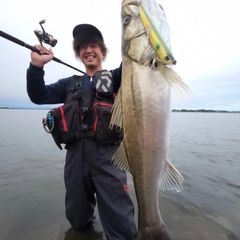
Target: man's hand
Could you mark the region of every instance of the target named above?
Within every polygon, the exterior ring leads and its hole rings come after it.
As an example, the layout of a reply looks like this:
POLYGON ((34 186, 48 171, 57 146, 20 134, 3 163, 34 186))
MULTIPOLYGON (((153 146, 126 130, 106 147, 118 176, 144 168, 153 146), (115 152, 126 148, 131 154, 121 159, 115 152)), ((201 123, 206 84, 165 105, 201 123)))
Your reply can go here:
POLYGON ((43 67, 46 63, 50 62, 53 58, 53 54, 52 50, 49 50, 44 47, 40 45, 35 45, 35 47, 38 51, 39 49, 40 54, 36 52, 31 51, 31 64, 37 67, 43 67))

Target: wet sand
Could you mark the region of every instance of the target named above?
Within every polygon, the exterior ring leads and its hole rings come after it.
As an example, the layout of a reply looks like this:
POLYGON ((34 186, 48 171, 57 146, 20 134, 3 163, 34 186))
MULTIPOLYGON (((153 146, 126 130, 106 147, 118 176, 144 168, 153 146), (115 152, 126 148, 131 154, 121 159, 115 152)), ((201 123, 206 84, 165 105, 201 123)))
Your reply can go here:
MULTIPOLYGON (((7 205, 6 201, 4 210, 6 218, 1 220, 0 235, 0 240, 43 240, 106 240, 99 217, 97 209, 95 214, 96 218, 93 224, 80 232, 73 232, 64 214, 64 186, 60 182, 62 177, 60 174, 58 177, 54 176, 53 177, 57 183, 49 184, 54 180, 49 180, 49 182, 44 182, 44 188, 37 187, 31 194, 38 193, 37 196, 31 197, 36 201, 30 201, 27 185, 25 185, 26 193, 18 193, 7 205), (20 212, 15 210, 20 207, 20 212)), ((160 195, 159 201, 161 214, 167 228, 167 230, 172 240, 235 240, 240 239, 240 236, 237 237, 232 234, 231 228, 226 219, 213 218, 201 216, 198 210, 183 201, 178 193, 166 191, 160 195)), ((129 191, 135 207, 135 219, 137 224, 137 203, 133 186, 130 179, 129 184, 129 191)))
POLYGON ((240 239, 236 237, 226 228, 210 218, 204 217, 200 215, 192 209, 189 209, 180 203, 176 203, 176 200, 170 197, 164 196, 160 198, 161 202, 161 206, 160 206, 162 217, 165 223, 170 236, 172 240, 235 240, 240 239))
MULTIPOLYGON (((174 240, 235 240, 240 239, 235 236, 226 228, 212 219, 202 216, 192 209, 189 209, 183 205, 183 204, 173 197, 171 197, 164 193, 160 197, 160 209, 164 222, 166 226, 171 239, 174 240)), ((107 240, 104 234, 101 226, 99 216, 97 211, 96 213, 96 219, 94 223, 90 225, 84 230, 80 232, 73 232, 71 228, 66 232, 64 240, 78 240, 82 239, 91 240, 107 240)), ((133 200, 136 210, 137 208, 137 204, 135 195, 134 190, 132 185, 130 185, 130 194, 133 200)), ((135 213, 135 219, 137 223, 137 210, 135 213)))

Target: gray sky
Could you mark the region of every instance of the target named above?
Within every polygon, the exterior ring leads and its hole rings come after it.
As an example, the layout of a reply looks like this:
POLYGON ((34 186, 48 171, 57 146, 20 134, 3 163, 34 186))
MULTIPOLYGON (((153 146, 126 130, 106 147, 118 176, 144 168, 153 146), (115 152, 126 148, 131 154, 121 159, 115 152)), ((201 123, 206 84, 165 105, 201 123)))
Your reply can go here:
MULTIPOLYGON (((239 0, 230 0, 226 1, 220 0, 159 0, 166 13, 171 32, 172 51, 177 61, 177 65, 173 68, 190 88, 194 97, 184 99, 184 101, 172 103, 172 108, 198 109, 233 110, 240 110, 240 40, 239 25, 240 21, 239 6, 239 0)), ((33 0, 9 0, 0 2, 0 30, 5 32, 31 45, 39 43, 32 30, 40 29, 39 21, 45 18, 46 22, 43 26, 46 31, 54 36, 59 41, 53 49, 55 56, 65 62, 84 71, 84 67, 74 56, 72 49, 72 28, 79 23, 89 23, 94 25, 102 31, 109 53, 103 67, 110 70, 119 66, 121 59, 121 0, 91 0, 83 1, 71 0, 67 1, 43 0, 39 1, 33 0)), ((0 106, 19 107, 37 107, 29 101, 26 91, 26 70, 29 65, 31 51, 0 37, 0 106)), ((52 61, 44 67, 45 73, 45 83, 51 83, 61 78, 67 77, 79 73, 72 69, 52 61)))

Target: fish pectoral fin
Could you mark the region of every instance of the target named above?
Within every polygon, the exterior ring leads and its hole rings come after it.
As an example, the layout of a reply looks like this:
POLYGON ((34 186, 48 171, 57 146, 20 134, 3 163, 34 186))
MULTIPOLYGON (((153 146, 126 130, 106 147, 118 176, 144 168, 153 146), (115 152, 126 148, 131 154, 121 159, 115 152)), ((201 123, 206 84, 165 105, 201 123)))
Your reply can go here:
POLYGON ((119 147, 114 154, 112 158, 112 164, 118 167, 119 169, 124 170, 128 172, 130 172, 130 168, 129 166, 127 154, 125 148, 124 141, 122 141, 119 147))
POLYGON ((159 66, 158 66, 162 74, 164 79, 173 87, 179 88, 177 89, 182 93, 184 92, 191 93, 191 92, 188 86, 184 83, 180 77, 175 71, 168 67, 160 63, 159 62, 159 66))
POLYGON ((175 190, 178 192, 180 192, 182 189, 182 184, 184 180, 183 176, 181 174, 173 165, 168 159, 166 165, 166 166, 164 174, 163 179, 161 186, 161 190, 163 191, 168 190, 175 190))
POLYGON ((112 129, 115 124, 116 126, 121 128, 122 130, 123 123, 122 125, 123 120, 121 119, 123 119, 122 114, 122 84, 119 89, 116 97, 114 103, 113 108, 112 115, 110 123, 110 126, 108 126, 112 129))

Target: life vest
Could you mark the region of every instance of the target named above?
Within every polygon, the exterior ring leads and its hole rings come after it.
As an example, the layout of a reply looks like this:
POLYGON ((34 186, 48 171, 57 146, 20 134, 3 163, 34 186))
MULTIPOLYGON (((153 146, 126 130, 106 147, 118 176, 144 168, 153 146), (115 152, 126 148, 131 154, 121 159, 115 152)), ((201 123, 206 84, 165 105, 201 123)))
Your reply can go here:
POLYGON ((98 71, 92 79, 94 87, 83 88, 83 76, 72 76, 67 87, 67 97, 63 105, 48 112, 47 117, 43 119, 43 124, 46 131, 52 134, 53 139, 59 148, 62 150, 61 143, 68 144, 74 141, 76 141, 82 138, 89 137, 96 139, 96 140, 105 144, 115 144, 120 142, 123 137, 123 131, 114 127, 110 130, 109 126, 112 113, 112 108, 116 94, 113 91, 113 84, 112 73, 108 71, 98 71))

